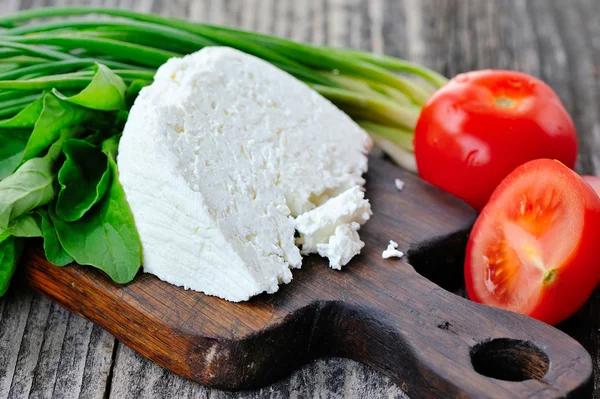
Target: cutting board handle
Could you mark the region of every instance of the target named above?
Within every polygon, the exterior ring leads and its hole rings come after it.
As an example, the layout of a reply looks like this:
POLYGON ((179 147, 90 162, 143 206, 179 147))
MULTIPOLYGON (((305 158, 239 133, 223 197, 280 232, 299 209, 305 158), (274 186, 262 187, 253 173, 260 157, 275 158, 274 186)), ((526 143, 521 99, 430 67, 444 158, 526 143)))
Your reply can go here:
POLYGON ((325 339, 323 343, 333 355, 351 358, 373 366, 393 378, 405 392, 421 397, 425 392, 432 397, 455 397, 530 398, 579 397, 587 392, 591 393, 592 365, 590 356, 580 344, 562 332, 540 321, 514 313, 474 303, 444 290, 418 274, 407 264, 396 261, 396 268, 404 268, 403 272, 388 274, 381 268, 375 268, 380 273, 370 273, 368 280, 355 280, 353 284, 347 284, 343 301, 329 303, 329 311, 321 312, 320 320, 327 319, 323 337, 330 336, 332 341, 325 339))

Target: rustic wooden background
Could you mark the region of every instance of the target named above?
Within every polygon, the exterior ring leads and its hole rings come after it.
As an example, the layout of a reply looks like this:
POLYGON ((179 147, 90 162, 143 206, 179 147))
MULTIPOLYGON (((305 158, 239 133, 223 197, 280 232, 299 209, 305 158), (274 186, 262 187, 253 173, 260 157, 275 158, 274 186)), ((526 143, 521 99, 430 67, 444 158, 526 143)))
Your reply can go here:
MULTIPOLYGON (((579 172, 600 175, 600 0, 594 0, 316 0, 123 0, 72 1, 56 0, 0 0, 0 14, 46 5, 87 4, 124 7, 278 34, 298 40, 348 46, 400 56, 427 65, 448 76, 469 70, 485 68, 505 68, 518 69, 541 77, 557 91, 576 122, 580 140, 579 172)), ((231 393, 208 389, 180 378, 142 358, 99 328, 21 286, 14 285, 8 295, 0 301, 0 398, 132 398, 148 397, 181 398, 402 398, 405 394, 384 376, 366 366, 344 359, 324 359, 302 368, 286 379, 256 392, 231 393)), ((580 341, 593 356, 595 363, 595 399, 600 399, 600 291, 598 289, 583 309, 560 327, 580 341)))

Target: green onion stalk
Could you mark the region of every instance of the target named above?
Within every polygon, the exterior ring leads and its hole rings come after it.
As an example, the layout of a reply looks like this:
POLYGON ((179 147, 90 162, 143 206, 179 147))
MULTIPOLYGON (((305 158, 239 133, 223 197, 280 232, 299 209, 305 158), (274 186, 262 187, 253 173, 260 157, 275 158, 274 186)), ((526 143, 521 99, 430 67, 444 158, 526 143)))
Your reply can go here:
POLYGON ((408 170, 416 171, 412 138, 421 109, 431 95, 447 82, 446 78, 429 69, 401 59, 362 51, 300 43, 269 35, 119 9, 88 7, 48 7, 24 11, 0 18, 0 118, 8 120, 51 89, 74 90, 83 88, 92 80, 94 64, 103 64, 133 87, 135 92, 152 81, 156 69, 172 57, 179 57, 207 46, 229 46, 261 58, 303 81, 332 102, 354 119, 395 162, 408 170))

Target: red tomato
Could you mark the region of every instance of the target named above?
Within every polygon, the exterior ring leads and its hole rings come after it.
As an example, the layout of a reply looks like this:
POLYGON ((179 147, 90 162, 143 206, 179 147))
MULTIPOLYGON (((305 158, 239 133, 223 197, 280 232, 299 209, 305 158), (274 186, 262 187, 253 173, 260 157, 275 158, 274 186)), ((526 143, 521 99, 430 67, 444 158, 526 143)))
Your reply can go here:
POLYGON ((585 181, 592 186, 596 193, 600 196, 600 177, 596 176, 582 176, 585 181))
POLYGON ((486 70, 458 75, 433 95, 423 108, 415 130, 415 152, 419 175, 425 180, 461 198, 477 210, 481 210, 498 184, 515 168, 528 161, 541 158, 557 159, 569 167, 574 168, 577 152, 577 139, 574 124, 555 92, 542 81, 526 74, 512 71, 486 70))
POLYGON ((481 213, 474 226, 468 242, 465 264, 465 276, 468 295, 474 301, 522 313, 552 324, 562 321, 579 309, 593 291, 600 276, 600 266, 598 262, 600 235, 600 198, 581 177, 558 161, 542 159, 526 163, 518 168, 502 181, 481 213))

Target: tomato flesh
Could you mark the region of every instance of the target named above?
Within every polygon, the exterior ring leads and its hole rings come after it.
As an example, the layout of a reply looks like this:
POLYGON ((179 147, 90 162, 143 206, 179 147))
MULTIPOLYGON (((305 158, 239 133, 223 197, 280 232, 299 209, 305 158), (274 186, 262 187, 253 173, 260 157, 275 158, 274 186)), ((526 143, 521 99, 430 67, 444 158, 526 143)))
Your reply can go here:
POLYGON ((518 168, 505 179, 496 190, 475 224, 468 243, 465 265, 465 275, 468 295, 474 301, 529 315, 552 324, 558 323, 579 309, 593 290, 600 275, 600 264, 596 261, 597 245, 600 240, 600 199, 594 192, 576 173, 557 161, 543 159, 530 162, 518 168))
POLYGON ((577 137, 573 122, 555 92, 543 82, 529 75, 513 71, 487 70, 458 75, 433 95, 423 108, 415 130, 415 153, 419 175, 425 180, 461 198, 477 210, 481 210, 498 184, 519 165, 534 159, 545 158, 557 159, 569 167, 574 167, 577 154, 577 137))

